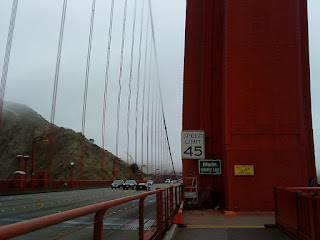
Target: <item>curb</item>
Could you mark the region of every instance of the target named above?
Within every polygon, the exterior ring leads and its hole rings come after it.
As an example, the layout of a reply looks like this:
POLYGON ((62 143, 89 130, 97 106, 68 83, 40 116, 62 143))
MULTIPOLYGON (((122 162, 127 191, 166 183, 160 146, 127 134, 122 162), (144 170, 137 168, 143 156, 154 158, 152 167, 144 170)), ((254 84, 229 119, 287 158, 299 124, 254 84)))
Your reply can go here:
POLYGON ((177 230, 178 226, 177 224, 172 224, 170 228, 168 229, 170 230, 167 230, 163 238, 163 240, 172 240, 174 237, 177 230))

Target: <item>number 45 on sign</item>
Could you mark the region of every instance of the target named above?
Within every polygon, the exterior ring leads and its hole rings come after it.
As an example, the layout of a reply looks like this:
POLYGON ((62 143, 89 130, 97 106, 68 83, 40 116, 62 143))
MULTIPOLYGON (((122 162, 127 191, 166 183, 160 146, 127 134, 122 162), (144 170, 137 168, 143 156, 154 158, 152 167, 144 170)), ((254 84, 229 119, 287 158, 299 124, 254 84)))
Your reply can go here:
POLYGON ((205 157, 205 136, 204 131, 198 130, 200 131, 182 131, 181 140, 182 154, 182 158, 187 159, 204 159, 205 157))

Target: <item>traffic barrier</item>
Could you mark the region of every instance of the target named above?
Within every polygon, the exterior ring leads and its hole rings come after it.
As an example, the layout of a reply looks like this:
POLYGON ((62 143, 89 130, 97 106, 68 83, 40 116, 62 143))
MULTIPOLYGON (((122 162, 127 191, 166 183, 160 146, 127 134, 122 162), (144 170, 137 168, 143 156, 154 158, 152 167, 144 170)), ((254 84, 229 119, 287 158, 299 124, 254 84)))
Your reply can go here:
POLYGON ((283 188, 279 187, 275 189, 275 210, 276 224, 278 228, 290 236, 295 239, 312 240, 320 240, 320 232, 319 228, 320 220, 320 188, 311 187, 305 188, 283 188))
POLYGON ((184 225, 182 221, 183 207, 184 202, 182 200, 180 207, 175 221, 172 221, 172 222, 177 224, 180 225, 184 225))
MULTIPOLYGON (((56 239, 63 237, 85 228, 92 224, 93 227, 93 240, 100 240, 136 220, 139 222, 138 232, 139 234, 138 239, 142 240, 145 239, 161 239, 165 230, 169 227, 166 223, 172 221, 171 217, 178 209, 174 207, 173 199, 173 192, 179 191, 183 190, 181 185, 164 189, 158 189, 155 191, 148 192, 104 202, 91 205, 50 215, 8 225, 0 227, 0 239, 7 239, 16 237, 61 223, 84 216, 95 213, 95 216, 93 222, 84 226, 80 227, 55 238, 56 239), (104 216, 107 210, 121 204, 130 202, 135 200, 139 200, 138 204, 131 206, 134 207, 139 207, 139 211, 138 218, 131 219, 130 221, 124 223, 120 226, 104 235, 103 226, 104 228, 104 216), (156 195, 156 221, 149 232, 144 234, 145 229, 144 215, 145 202, 146 196, 156 195), (165 212, 165 208, 170 209, 170 212, 165 212), (172 196, 172 197, 166 198, 166 194, 172 196)), ((178 198, 174 200, 181 202, 182 198, 178 198)), ((112 216, 117 215, 114 211, 112 216)))

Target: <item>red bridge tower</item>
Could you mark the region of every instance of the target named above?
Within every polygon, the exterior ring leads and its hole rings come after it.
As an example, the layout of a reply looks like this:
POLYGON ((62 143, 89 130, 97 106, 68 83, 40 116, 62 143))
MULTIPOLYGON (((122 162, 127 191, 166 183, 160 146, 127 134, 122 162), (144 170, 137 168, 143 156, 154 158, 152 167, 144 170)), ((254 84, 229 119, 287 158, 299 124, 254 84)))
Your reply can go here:
POLYGON ((222 175, 199 175, 198 159, 183 159, 183 176, 188 178, 191 169, 198 174, 199 204, 206 207, 223 206, 233 210, 272 210, 274 206, 273 186, 307 186, 309 178, 316 175, 315 166, 311 115, 309 69, 307 11, 307 0, 187 0, 187 7, 183 108, 183 130, 205 130, 205 159, 221 159, 222 175), (255 171, 239 174, 235 169, 247 166, 255 171))

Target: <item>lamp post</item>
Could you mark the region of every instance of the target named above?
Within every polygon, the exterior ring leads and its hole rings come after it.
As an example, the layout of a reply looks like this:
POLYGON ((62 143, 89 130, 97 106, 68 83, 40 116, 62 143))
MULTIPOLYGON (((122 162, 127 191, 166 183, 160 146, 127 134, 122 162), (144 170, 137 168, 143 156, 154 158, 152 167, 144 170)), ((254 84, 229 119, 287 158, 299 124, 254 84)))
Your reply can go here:
POLYGON ((74 167, 75 163, 74 162, 70 162, 71 170, 71 184, 73 187, 74 173, 74 167))
POLYGON ((40 141, 49 141, 48 138, 42 137, 43 136, 39 136, 37 137, 33 140, 32 147, 32 164, 31 175, 31 179, 34 179, 35 165, 35 144, 40 141))
POLYGON ((146 165, 142 165, 141 168, 141 180, 143 180, 143 167, 147 166, 146 165))

